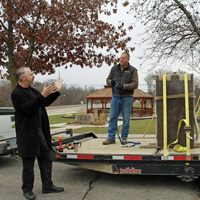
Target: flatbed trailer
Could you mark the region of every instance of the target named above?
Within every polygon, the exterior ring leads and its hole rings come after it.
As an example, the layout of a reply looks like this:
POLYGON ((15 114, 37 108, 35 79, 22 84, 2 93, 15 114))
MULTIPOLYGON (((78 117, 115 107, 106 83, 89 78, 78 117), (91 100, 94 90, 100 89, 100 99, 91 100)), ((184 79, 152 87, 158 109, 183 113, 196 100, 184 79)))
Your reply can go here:
POLYGON ((156 77, 156 94, 155 98, 156 102, 157 127, 156 134, 152 137, 147 136, 145 137, 137 137, 137 135, 129 136, 128 140, 140 144, 132 147, 124 147, 127 145, 121 145, 120 140, 116 140, 116 144, 102 145, 102 143, 105 138, 98 137, 92 132, 73 136, 71 133, 71 136, 67 138, 63 137, 58 140, 53 142, 54 150, 54 157, 55 161, 78 166, 83 168, 114 174, 150 175, 168 175, 175 176, 186 182, 190 182, 196 179, 200 176, 200 150, 199 135, 200 131, 197 122, 197 117, 200 112, 200 95, 195 107, 194 102, 195 95, 193 74, 174 74, 164 74, 156 77), (74 149, 70 148, 70 144, 74 145, 74 149), (77 150, 76 146, 81 144, 77 150), (178 144, 178 148, 168 148, 171 147, 177 147, 178 144), (185 152, 180 152, 184 149, 185 152))
POLYGON ((60 141, 56 140, 52 143, 54 151, 53 156, 54 161, 72 165, 87 169, 113 174, 143 175, 166 175, 175 176, 186 182, 190 182, 196 179, 200 176, 200 143, 197 143, 196 148, 190 149, 191 155, 186 157, 186 152, 175 152, 170 147, 167 157, 164 157, 163 148, 158 148, 156 145, 156 137, 146 135, 145 139, 141 136, 129 136, 129 141, 142 143, 140 145, 136 145, 132 147, 127 147, 121 144, 117 138, 116 144, 108 145, 102 145, 102 141, 106 138, 98 137, 92 132, 71 136, 67 138, 65 132, 60 132, 52 137, 62 137, 62 143, 63 151, 59 152, 59 147, 61 147, 60 141), (75 141, 80 143, 76 153, 73 148, 71 149, 66 147, 67 146, 73 145, 74 140, 75 141))

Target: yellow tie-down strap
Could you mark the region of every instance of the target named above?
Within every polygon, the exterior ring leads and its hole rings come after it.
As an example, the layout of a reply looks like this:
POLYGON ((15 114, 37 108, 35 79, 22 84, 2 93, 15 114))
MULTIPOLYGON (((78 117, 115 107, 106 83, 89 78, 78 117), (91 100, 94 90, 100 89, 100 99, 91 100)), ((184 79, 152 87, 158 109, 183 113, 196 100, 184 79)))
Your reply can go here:
POLYGON ((177 137, 177 139, 173 142, 168 145, 168 151, 170 147, 172 144, 175 144, 177 145, 174 146, 173 149, 175 152, 186 152, 187 148, 180 145, 180 144, 176 144, 177 143, 178 143, 178 139, 179 133, 181 126, 181 125, 183 121, 186 125, 187 123, 186 119, 181 119, 178 124, 177 137))
MULTIPOLYGON (((185 94, 178 94, 174 95, 167 95, 167 97, 165 98, 170 99, 185 98, 185 94)), ((196 94, 195 96, 194 92, 190 92, 189 94, 188 92, 189 98, 191 98, 195 99, 196 98, 196 94)), ((153 99, 158 100, 162 100, 163 98, 163 96, 155 96, 155 98, 153 99)))

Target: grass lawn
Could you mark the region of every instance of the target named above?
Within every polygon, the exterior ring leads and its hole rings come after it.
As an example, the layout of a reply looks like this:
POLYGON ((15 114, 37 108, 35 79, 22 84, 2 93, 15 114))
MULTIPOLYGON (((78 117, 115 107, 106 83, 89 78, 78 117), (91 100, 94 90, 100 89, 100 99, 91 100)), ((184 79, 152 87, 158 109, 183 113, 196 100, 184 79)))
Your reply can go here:
MULTIPOLYGON (((151 120, 152 119, 145 119, 141 120, 131 120, 130 123, 130 129, 129 134, 144 134, 146 129, 148 126, 151 120)), ((97 134, 107 134, 107 127, 82 127, 84 128, 75 129, 74 128, 73 133, 78 133, 93 132, 97 134)), ((64 123, 69 122, 73 122, 74 120, 75 119, 65 118, 60 118, 65 115, 63 114, 64 115, 60 114, 62 115, 53 115, 49 116, 50 125, 51 124, 64 123)), ((156 119, 153 119, 153 120, 146 134, 155 134, 156 132, 156 119)), ((119 126, 119 133, 121 133, 122 126, 119 126)))
POLYGON ((64 114, 59 114, 61 115, 51 115, 49 116, 49 120, 50 124, 56 124, 61 123, 72 122, 75 120, 72 118, 63 118, 64 114))
MULTIPOLYGON (((150 122, 149 118, 144 120, 131 120, 130 123, 130 127, 129 134, 144 134, 146 129, 150 122)), ((75 133, 79 133, 90 132, 90 131, 95 133, 98 134, 107 134, 107 127, 82 127, 84 128, 74 129, 73 132, 75 133)), ((156 119, 154 119, 151 124, 146 134, 155 134, 156 132, 156 119)), ((121 133, 122 126, 123 125, 119 126, 119 133, 121 133)))

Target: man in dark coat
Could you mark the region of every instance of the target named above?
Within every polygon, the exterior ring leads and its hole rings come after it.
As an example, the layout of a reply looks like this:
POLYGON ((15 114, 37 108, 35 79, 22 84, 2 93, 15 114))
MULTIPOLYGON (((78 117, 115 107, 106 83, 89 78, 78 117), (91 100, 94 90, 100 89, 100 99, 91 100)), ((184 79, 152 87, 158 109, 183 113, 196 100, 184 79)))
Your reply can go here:
POLYGON ((16 75, 18 83, 16 87, 12 92, 11 97, 13 105, 15 109, 15 120, 16 132, 18 148, 19 155, 22 159, 23 166, 22 177, 22 188, 24 195, 26 199, 36 199, 36 195, 32 192, 34 181, 34 166, 35 158, 37 158, 41 174, 42 186, 42 193, 61 192, 65 190, 63 188, 54 186, 51 179, 52 167, 52 162, 50 154, 50 150, 52 149, 51 143, 51 139, 48 116, 45 107, 50 105, 52 103, 58 98, 60 94, 59 90, 62 88, 63 82, 60 78, 56 80, 53 85, 46 86, 45 84, 41 93, 32 87, 35 77, 32 71, 27 67, 23 67, 16 70, 16 75))

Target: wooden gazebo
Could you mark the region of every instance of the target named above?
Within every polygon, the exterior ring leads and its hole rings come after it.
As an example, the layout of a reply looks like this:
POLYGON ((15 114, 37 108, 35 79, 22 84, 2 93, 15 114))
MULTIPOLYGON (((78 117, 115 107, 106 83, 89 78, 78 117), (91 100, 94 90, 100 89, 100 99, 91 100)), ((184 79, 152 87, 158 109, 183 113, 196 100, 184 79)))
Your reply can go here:
MULTIPOLYGON (((99 113, 102 112, 109 112, 110 106, 110 102, 112 98, 112 90, 111 86, 107 85, 105 85, 104 88, 94 93, 87 96, 86 95, 87 107, 87 113, 94 113, 95 111, 99 113)), ((146 93, 139 89, 136 89, 134 92, 133 97, 132 116, 149 116, 153 115, 153 102, 154 96, 150 95, 151 94, 146 93)))

